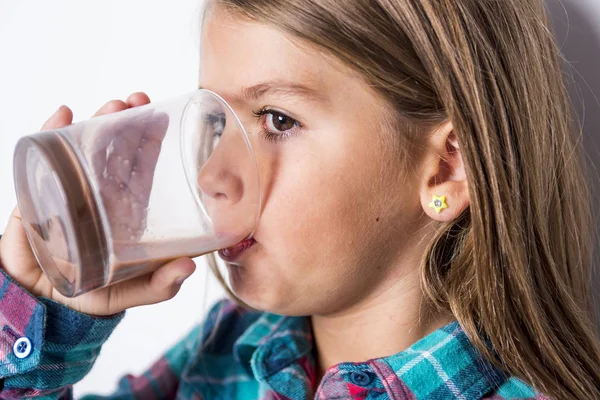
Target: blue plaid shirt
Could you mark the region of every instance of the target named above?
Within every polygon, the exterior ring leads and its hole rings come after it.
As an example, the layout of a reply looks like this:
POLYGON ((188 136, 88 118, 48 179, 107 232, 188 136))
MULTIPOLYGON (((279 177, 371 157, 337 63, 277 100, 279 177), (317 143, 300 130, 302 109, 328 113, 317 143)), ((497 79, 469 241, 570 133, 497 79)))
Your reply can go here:
MULTIPOLYGON (((111 396, 84 396, 85 400, 108 399, 225 399, 229 400, 276 399, 433 399, 548 399, 520 380, 504 375, 480 356, 456 321, 428 335, 400 353, 359 363, 342 363, 329 368, 317 388, 310 323, 307 317, 288 317, 246 310, 225 299, 214 306, 201 326, 197 327, 173 347, 141 376, 124 376, 111 396)), ((89 372, 102 346, 124 314, 103 318, 85 315, 45 298, 35 298, 10 279, 6 274, 0 273, 0 399, 73 399, 72 385, 89 372)))

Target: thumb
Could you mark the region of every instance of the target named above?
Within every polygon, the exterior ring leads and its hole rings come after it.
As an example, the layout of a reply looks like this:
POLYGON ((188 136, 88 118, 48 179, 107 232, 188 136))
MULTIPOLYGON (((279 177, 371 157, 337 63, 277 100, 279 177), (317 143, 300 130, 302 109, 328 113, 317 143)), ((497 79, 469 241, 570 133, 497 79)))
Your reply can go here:
POLYGON ((129 308, 138 306, 158 303, 173 298, 178 292, 184 280, 188 278, 195 270, 196 266, 193 260, 187 257, 174 260, 162 266, 152 273, 119 283, 110 291, 109 308, 109 313, 115 313, 129 308))

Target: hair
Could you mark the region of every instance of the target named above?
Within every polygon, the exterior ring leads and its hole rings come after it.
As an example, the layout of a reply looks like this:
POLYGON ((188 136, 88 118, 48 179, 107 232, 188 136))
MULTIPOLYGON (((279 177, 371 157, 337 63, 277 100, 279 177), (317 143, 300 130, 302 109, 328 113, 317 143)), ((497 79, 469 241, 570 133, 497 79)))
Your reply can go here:
MULTIPOLYGON (((478 351, 489 361, 548 396, 559 399, 600 398, 600 344, 594 328, 590 292, 593 235, 591 212, 580 133, 574 123, 574 113, 562 73, 560 53, 549 26, 549 18, 542 0, 318 0, 215 0, 215 4, 236 15, 273 26, 320 47, 359 73, 394 110, 398 132, 417 142, 419 137, 405 132, 426 132, 439 123, 450 119, 459 142, 469 187, 470 205, 456 220, 441 225, 424 255, 421 266, 423 290, 435 309, 452 313, 478 351)), ((211 255, 208 262, 222 283, 215 258, 211 255)))

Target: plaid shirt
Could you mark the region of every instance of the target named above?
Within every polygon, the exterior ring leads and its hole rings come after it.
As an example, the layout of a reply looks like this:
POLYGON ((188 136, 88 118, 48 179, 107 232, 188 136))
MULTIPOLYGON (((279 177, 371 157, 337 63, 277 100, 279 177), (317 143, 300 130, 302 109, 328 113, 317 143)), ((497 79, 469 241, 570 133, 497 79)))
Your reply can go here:
MULTIPOLYGON (((288 317, 244 310, 230 301, 221 301, 212 308, 201 327, 197 327, 140 376, 124 376, 111 396, 84 396, 85 400, 108 399, 244 399, 404 399, 548 399, 517 378, 505 376, 480 357, 456 321, 428 335, 406 350, 394 355, 358 363, 342 363, 329 368, 316 390, 315 364, 309 319, 304 317, 288 317)), ((73 398, 72 385, 88 373, 103 344, 124 314, 104 318, 94 317, 79 313, 48 299, 33 297, 2 272, 0 278, 0 399, 69 399, 73 398)))

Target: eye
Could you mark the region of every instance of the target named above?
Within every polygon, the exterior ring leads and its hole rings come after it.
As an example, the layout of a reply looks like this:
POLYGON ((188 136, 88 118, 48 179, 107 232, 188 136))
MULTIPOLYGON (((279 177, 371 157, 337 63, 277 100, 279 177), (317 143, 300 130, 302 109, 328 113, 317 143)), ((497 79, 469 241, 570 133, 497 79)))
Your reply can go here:
POLYGON ((265 121, 266 125, 266 129, 272 132, 274 131, 283 132, 287 131, 295 127, 298 122, 292 118, 285 115, 279 112, 271 111, 266 114, 266 119, 265 121))
POLYGON ((282 139, 286 139, 297 132, 299 128, 302 128, 302 124, 293 118, 279 111, 263 109, 262 110, 253 112, 256 117, 261 119, 262 128, 264 137, 268 140, 274 142, 282 139))

